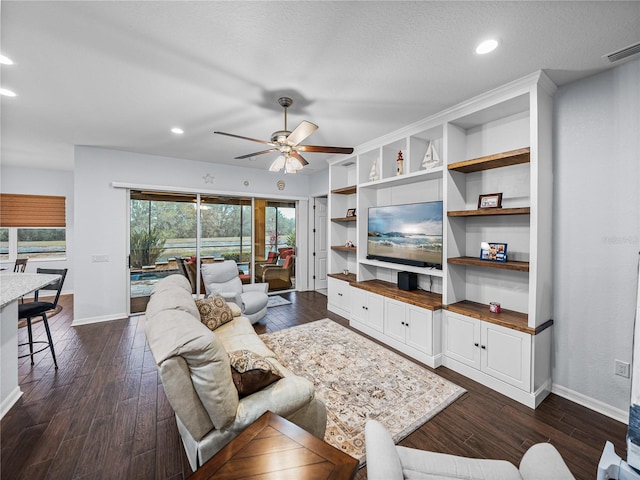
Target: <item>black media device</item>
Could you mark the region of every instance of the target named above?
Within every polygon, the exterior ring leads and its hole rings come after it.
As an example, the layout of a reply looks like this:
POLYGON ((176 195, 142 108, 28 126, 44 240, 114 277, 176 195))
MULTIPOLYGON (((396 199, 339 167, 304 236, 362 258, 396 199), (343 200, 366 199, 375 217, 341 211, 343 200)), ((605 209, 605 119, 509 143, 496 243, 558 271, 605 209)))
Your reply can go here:
POLYGON ((398 272, 397 279, 398 288, 402 290, 408 291, 417 289, 417 274, 411 272, 401 271, 403 272, 398 272))

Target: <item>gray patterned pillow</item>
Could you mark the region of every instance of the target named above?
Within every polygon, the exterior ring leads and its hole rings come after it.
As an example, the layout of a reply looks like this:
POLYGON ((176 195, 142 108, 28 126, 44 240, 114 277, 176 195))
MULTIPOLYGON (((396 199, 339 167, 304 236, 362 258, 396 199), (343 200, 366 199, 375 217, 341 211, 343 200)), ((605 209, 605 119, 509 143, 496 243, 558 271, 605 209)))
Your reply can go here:
POLYGON ((271 363, 270 360, 248 350, 238 350, 229 353, 233 381, 241 397, 254 393, 262 389, 280 379, 283 378, 281 373, 276 366, 271 363))
POLYGON ((223 297, 219 295, 214 295, 210 297, 202 299, 197 299, 196 302, 200 315, 201 322, 210 329, 213 330, 230 321, 233 319, 233 314, 227 303, 223 297))

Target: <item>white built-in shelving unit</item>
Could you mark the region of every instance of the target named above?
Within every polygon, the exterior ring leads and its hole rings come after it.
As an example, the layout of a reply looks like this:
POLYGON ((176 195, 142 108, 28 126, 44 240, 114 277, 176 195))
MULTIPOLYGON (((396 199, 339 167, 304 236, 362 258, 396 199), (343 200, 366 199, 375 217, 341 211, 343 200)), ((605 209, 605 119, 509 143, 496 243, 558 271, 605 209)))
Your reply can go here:
POLYGON ((543 72, 537 72, 356 148, 353 155, 337 159, 330 164, 329 229, 332 248, 330 254, 329 309, 350 319, 351 325, 432 366, 445 365, 534 408, 550 392, 551 304, 551 280, 552 156, 551 140, 552 98, 556 87, 543 72), (434 201, 443 200, 443 265, 441 270, 366 259, 367 213, 370 207, 434 201), (504 263, 479 260, 481 242, 507 243, 508 261, 504 263), (408 271, 418 274, 419 291, 407 292, 396 289, 397 272, 408 271), (478 209, 478 196, 502 192, 502 208, 478 209), (440 166, 425 171, 421 164, 431 141, 441 158, 440 166), (398 176, 396 159, 400 150, 404 157, 404 173, 398 176), (501 303, 502 313, 489 312, 489 302, 501 303), (373 164, 377 165, 378 179, 369 180, 373 164), (347 217, 347 210, 356 208, 357 217, 347 217), (344 247, 350 240, 355 247, 344 247))

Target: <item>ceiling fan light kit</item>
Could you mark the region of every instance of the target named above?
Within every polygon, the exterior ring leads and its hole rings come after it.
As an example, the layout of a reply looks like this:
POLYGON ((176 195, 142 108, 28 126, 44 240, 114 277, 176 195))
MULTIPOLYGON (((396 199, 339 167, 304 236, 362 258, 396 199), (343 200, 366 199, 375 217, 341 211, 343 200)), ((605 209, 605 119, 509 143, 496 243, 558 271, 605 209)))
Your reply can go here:
POLYGON ((213 133, 265 144, 273 148, 236 157, 234 159, 244 159, 268 153, 280 153, 277 159, 269 166, 269 171, 278 172, 284 168, 285 173, 295 173, 309 163, 301 156, 299 152, 339 154, 350 154, 354 151, 352 147, 340 147, 309 145, 298 145, 319 128, 316 124, 304 120, 292 131, 287 130, 287 110, 294 101, 289 97, 279 97, 278 102, 284 109, 284 129, 276 131, 271 135, 269 142, 253 138, 217 131, 213 133))

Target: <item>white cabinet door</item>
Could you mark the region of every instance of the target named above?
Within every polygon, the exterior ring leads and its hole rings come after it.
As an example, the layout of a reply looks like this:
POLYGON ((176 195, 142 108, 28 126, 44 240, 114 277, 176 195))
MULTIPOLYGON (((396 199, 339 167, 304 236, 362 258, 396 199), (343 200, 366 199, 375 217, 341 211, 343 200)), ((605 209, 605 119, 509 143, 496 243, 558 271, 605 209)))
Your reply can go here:
POLYGON ((407 326, 406 331, 406 344, 423 352, 433 356, 433 312, 429 310, 411 305, 406 305, 406 311, 405 322, 407 326))
POLYGON ((465 364, 475 368, 480 369, 481 365, 480 360, 480 321, 469 317, 446 311, 444 319, 444 342, 443 349, 446 356, 465 364))
POLYGON ((368 322, 371 327, 383 333, 384 327, 384 297, 374 294, 369 293, 367 296, 367 304, 368 322))
POLYGON ((351 297, 351 318, 370 327, 382 332, 384 327, 383 322, 384 316, 383 297, 379 295, 370 293, 358 288, 353 288, 350 293, 351 297))
POLYGON ((405 343, 406 336, 405 309, 405 305, 404 303, 388 299, 385 299, 385 308, 384 333, 391 338, 403 343, 405 343))
POLYGON ((482 321, 481 349, 482 353, 481 369, 492 376, 526 391, 531 391, 531 370, 530 366, 531 352, 531 335, 526 333, 482 321))
POLYGON ((351 293, 351 318, 356 321, 366 324, 368 319, 367 308, 367 292, 361 289, 354 288, 351 293))
POLYGON ((351 288, 347 282, 330 277, 328 279, 328 302, 333 305, 349 313, 351 307, 350 290, 351 288))

